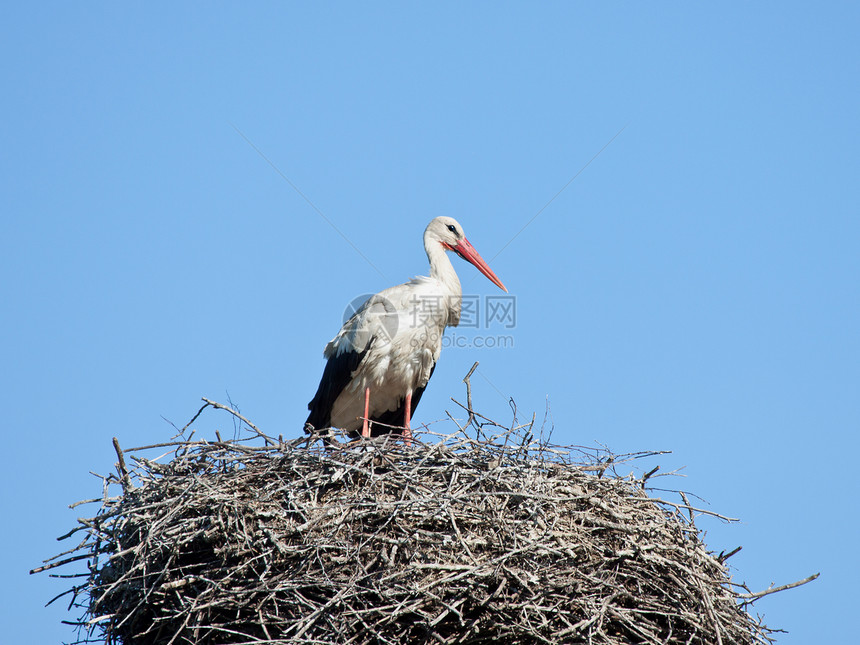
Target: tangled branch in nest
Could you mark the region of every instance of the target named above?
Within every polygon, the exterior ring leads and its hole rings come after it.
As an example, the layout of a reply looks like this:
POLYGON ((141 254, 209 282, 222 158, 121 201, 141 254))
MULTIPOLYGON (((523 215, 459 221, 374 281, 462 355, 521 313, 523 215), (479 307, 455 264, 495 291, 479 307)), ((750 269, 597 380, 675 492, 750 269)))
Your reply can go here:
POLYGON ((118 475, 107 477, 99 513, 70 532, 85 531, 82 543, 42 570, 84 559, 90 563, 83 584, 69 591, 84 606, 83 638, 128 645, 235 643, 622 643, 770 643, 772 633, 744 610, 756 595, 730 581, 722 558, 709 554, 692 522, 694 508, 653 499, 644 492, 645 480, 615 475, 613 465, 641 455, 608 458, 598 451, 554 447, 530 435, 531 425, 511 427, 491 438, 486 424, 469 408, 480 438, 468 437, 462 428, 447 436, 426 433, 408 449, 391 436, 349 444, 327 453, 313 437, 286 443, 267 436, 263 447, 246 442, 180 441, 166 446, 173 456, 166 464, 142 457, 143 448, 119 452, 118 475), (111 484, 123 486, 120 496, 107 495, 111 484), (125 465, 125 456, 136 465, 131 473, 125 465))

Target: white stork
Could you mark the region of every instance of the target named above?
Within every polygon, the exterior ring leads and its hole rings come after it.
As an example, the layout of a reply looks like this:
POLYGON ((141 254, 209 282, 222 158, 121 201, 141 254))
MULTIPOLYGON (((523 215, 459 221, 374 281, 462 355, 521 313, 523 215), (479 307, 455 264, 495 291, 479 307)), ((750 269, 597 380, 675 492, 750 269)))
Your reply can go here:
POLYGON ((462 293, 461 284, 446 252, 451 250, 472 264, 497 286, 507 292, 506 288, 466 238, 460 224, 452 218, 443 216, 431 220, 424 233, 424 247, 430 263, 430 277, 418 276, 406 283, 386 289, 368 299, 325 347, 326 366, 316 394, 308 405, 310 412, 305 425, 306 433, 333 427, 366 437, 390 433, 393 426, 401 427, 403 436, 408 442, 411 437, 410 421, 439 358, 445 327, 460 324, 462 293))

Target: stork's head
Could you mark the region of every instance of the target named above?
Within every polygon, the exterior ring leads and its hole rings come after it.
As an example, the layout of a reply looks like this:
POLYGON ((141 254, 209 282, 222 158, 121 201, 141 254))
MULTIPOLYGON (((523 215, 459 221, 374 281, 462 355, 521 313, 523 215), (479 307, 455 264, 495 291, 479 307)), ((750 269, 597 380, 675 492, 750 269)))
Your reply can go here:
POLYGON ((472 264, 491 281, 507 293, 506 288, 465 236, 461 225, 453 217, 439 216, 430 222, 424 234, 425 248, 433 244, 440 244, 445 250, 454 252, 462 258, 472 264))

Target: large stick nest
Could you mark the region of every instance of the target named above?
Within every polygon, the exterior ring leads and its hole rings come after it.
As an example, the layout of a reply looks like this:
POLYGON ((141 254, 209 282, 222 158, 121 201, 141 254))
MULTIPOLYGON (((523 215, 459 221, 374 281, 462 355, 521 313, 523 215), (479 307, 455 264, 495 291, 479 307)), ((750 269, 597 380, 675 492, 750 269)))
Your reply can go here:
POLYGON ((167 464, 141 456, 154 447, 124 451, 134 465, 130 472, 118 444, 118 475, 106 476, 100 511, 71 532, 84 531, 82 543, 43 569, 86 559, 89 568, 70 606, 84 606, 82 638, 129 645, 259 643, 658 643, 663 644, 768 643, 771 632, 744 610, 756 595, 731 582, 722 558, 708 552, 692 519, 697 511, 683 498, 677 503, 655 500, 646 493, 646 477, 618 476, 616 464, 640 456, 610 457, 601 451, 554 447, 531 435, 531 425, 511 427, 490 438, 487 425, 471 414, 471 437, 461 428, 449 436, 423 434, 409 447, 393 435, 327 449, 315 438, 285 442, 267 437, 264 442, 182 440, 167 445, 167 464), (119 484, 122 494, 108 495, 119 484))

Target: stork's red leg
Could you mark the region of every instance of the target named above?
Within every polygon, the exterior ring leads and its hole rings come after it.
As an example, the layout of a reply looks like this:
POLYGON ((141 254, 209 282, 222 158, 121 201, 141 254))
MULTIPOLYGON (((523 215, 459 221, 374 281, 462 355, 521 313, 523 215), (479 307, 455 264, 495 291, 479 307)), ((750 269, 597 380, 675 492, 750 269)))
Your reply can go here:
POLYGON ((412 392, 411 389, 407 391, 405 399, 405 406, 403 430, 402 435, 407 446, 411 445, 411 439, 412 435, 411 430, 411 404, 412 392))
POLYGON ((366 387, 365 391, 365 395, 364 416, 362 430, 361 435, 365 438, 370 438, 369 417, 369 404, 370 388, 366 387))

